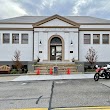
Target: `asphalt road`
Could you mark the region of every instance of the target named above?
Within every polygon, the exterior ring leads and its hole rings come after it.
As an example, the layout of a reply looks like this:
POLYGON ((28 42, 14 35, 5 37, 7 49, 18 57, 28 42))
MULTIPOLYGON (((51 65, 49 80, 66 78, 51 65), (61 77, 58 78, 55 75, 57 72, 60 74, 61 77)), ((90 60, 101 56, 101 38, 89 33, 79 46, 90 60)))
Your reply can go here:
POLYGON ((67 80, 49 81, 41 81, 23 82, 8 82, 0 83, 0 110, 12 109, 12 108, 16 109, 21 108, 40 108, 42 107, 51 109, 58 108, 66 107, 69 108, 79 106, 110 106, 110 80, 101 79, 97 82, 96 82, 92 79, 84 79, 82 80, 67 80))
MULTIPOLYGON (((55 108, 65 107, 69 108, 67 107, 83 106, 106 106, 110 105, 110 88, 103 84, 105 83, 105 85, 107 80, 103 81, 101 80, 98 82, 96 82, 92 80, 88 79, 89 80, 75 80, 63 81, 59 82, 57 81, 54 86, 55 86, 53 94, 52 102, 52 106, 50 107, 55 108)), ((110 80, 109 82, 109 87, 110 85, 110 80)))
POLYGON ((51 91, 51 89, 52 81, 37 81, 33 82, 12 82, 4 83, 0 83, 0 110, 12 109, 12 108, 16 109, 14 108, 34 108, 43 107, 41 106, 48 108, 49 104, 50 97, 51 91))

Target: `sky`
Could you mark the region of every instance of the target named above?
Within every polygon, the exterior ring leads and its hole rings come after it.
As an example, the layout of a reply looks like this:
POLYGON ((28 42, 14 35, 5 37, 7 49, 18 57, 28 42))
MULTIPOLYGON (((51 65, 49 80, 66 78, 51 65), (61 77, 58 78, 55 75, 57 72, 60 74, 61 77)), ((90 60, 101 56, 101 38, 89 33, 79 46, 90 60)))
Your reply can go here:
POLYGON ((91 16, 105 19, 109 19, 110 21, 110 0, 0 0, 0 19, 5 19, 20 16, 51 16, 57 14, 63 16, 91 16))

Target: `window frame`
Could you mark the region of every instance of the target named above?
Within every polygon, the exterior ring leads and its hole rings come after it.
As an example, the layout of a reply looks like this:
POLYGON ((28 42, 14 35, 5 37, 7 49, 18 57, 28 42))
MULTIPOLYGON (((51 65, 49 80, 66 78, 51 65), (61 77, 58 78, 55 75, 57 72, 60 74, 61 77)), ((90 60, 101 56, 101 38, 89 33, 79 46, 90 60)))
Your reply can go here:
POLYGON ((102 44, 109 44, 109 34, 103 34, 102 35, 102 44), (105 38, 104 40, 103 37, 104 39, 104 35, 107 35, 108 35, 107 38, 108 36, 108 39, 106 39, 108 42, 106 43, 104 43, 105 38))
POLYGON ((85 34, 84 33, 83 42, 85 44, 91 44, 91 34, 85 34), (88 38, 85 39, 85 37, 86 35, 90 37, 87 39, 88 38), (85 42, 85 40, 87 41, 88 39, 89 42, 85 42))
POLYGON ((100 38, 100 34, 93 34, 93 44, 100 44, 100 38), (99 42, 98 43, 94 43, 94 40, 98 40, 99 42), (95 36, 98 36, 99 38, 98 39, 94 39, 95 36))
POLYGON ((21 36, 21 44, 27 44, 29 43, 29 34, 27 33, 22 33, 21 36), (25 39, 23 39, 23 35, 27 35, 27 39, 25 39), (28 41, 25 43, 24 42, 26 41, 28 41), (24 41, 23 43, 23 40, 26 40, 24 41))
POLYGON ((12 40, 12 44, 19 44, 19 38, 19 33, 12 33, 12 40), (18 36, 13 36, 14 35, 18 35, 18 36), (14 37, 18 37, 18 38, 13 38, 14 37), (18 40, 18 42, 14 42, 17 41, 18 40))
MULTIPOLYGON (((9 44, 10 42, 10 33, 3 33, 3 39, 3 44, 9 44), (7 35, 5 34, 9 35, 8 38, 8 42, 4 42, 5 41, 4 37, 6 37, 4 35, 7 35)), ((7 40, 7 39, 6 38, 6 40, 7 40)))

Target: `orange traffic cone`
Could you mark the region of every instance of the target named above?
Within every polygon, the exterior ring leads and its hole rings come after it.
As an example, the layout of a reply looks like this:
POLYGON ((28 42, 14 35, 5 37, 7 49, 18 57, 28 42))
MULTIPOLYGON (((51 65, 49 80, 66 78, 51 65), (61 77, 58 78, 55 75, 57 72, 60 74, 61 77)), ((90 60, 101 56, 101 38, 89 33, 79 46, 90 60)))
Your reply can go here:
POLYGON ((40 73, 40 71, 39 67, 36 71, 36 74, 39 75, 40 73))
POLYGON ((50 74, 53 74, 52 68, 50 68, 50 74))
POLYGON ((70 68, 67 69, 67 74, 70 74, 70 68))

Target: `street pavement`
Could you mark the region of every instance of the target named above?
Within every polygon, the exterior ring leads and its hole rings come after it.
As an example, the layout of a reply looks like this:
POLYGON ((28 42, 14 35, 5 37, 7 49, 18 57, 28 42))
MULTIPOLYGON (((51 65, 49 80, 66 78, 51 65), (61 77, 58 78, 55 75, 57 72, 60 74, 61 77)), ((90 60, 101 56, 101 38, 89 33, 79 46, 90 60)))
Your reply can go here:
MULTIPOLYGON (((68 108, 78 106, 78 107, 81 106, 103 106, 101 105, 109 106, 110 104, 110 88, 104 85, 103 85, 101 80, 98 82, 96 82, 92 79, 85 79, 81 80, 71 80, 67 81, 69 80, 63 81, 55 81, 53 96, 52 101, 52 108, 68 108)), ((105 82, 103 81, 105 84, 107 81, 106 79, 105 82)), ((108 79, 109 83, 109 87, 110 86, 110 82, 108 79)))
POLYGON ((4 75, 6 76, 0 76, 0 110, 49 110, 110 110, 110 80, 108 79, 99 79, 99 81, 94 81, 93 76, 94 78, 94 74, 71 74, 69 75, 30 75, 10 76, 4 75))
POLYGON ((10 109, 19 110, 90 110, 110 110, 110 80, 102 79, 101 79, 97 82, 96 82, 91 78, 87 79, 74 79, 64 80, 38 81, 32 80, 34 81, 11 81, 3 83, 0 83, 0 110, 12 110, 10 109))
POLYGON ((50 99, 51 89, 52 81, 42 81, 38 82, 40 81, 27 82, 23 82, 19 81, 21 82, 14 82, 0 83, 0 110, 14 109, 27 108, 47 108, 49 107, 49 103, 50 99))

